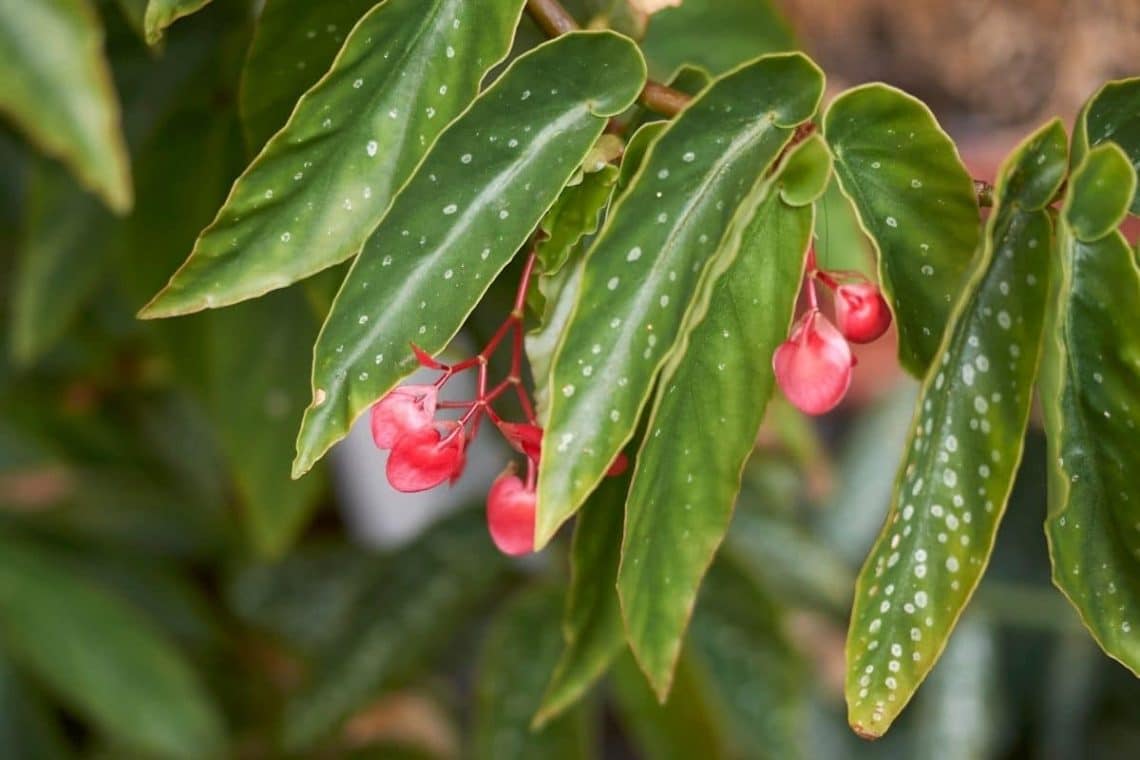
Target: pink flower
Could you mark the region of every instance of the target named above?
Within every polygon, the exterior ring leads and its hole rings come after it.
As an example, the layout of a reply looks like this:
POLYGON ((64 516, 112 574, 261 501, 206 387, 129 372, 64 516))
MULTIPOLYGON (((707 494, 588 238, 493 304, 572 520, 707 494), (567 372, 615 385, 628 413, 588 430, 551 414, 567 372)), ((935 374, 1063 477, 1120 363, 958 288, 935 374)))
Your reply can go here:
POLYGON ((453 483, 461 474, 465 463, 464 438, 462 429, 444 438, 433 426, 405 431, 395 443, 387 462, 386 472, 387 478, 392 487, 401 492, 415 492, 430 489, 450 479, 453 483))
POLYGON ((527 489, 522 480, 508 470, 493 483, 487 497, 487 519, 489 532, 494 543, 501 552, 513 556, 523 555, 534 551, 534 541, 536 506, 536 494, 534 490, 527 489))
POLYGON ((878 287, 872 283, 866 282, 840 284, 835 291, 835 304, 837 327, 844 337, 855 343, 869 343, 881 336, 888 328, 891 322, 891 312, 878 287))
POLYGON ((424 430, 431 427, 436 408, 438 391, 434 386, 422 385, 412 385, 395 388, 374 405, 371 412, 371 431, 376 446, 381 449, 393 448, 401 436, 408 432, 424 430))
POLYGON ((773 367, 777 383, 790 402, 805 413, 816 415, 828 412, 842 400, 850 385, 854 360, 849 345, 839 332, 816 308, 807 311, 794 326, 789 339, 779 346, 773 356, 773 367))

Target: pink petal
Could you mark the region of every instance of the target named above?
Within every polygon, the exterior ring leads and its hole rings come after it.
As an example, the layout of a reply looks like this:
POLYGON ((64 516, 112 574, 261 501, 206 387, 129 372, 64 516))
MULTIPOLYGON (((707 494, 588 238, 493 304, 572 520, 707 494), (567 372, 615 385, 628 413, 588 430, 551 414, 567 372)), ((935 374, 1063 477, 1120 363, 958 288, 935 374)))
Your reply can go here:
POLYGON ((388 449, 393 447, 398 439, 405 433, 430 427, 435 414, 438 390, 433 386, 414 385, 396 387, 372 407, 371 416, 371 430, 375 445, 381 449, 388 449))
POLYGON ((842 284, 835 290, 835 303, 837 324, 841 334, 849 340, 858 343, 869 343, 880 337, 888 328, 891 322, 891 312, 878 287, 871 282, 842 284))
POLYGON ((795 326, 789 339, 779 346, 773 356, 773 367, 778 385, 790 402, 805 413, 816 415, 830 411, 842 400, 850 386, 854 361, 849 345, 835 327, 816 309, 807 311, 795 326))
POLYGON ((441 484, 461 472, 465 460, 463 433, 444 439, 434 427, 428 427, 406 432, 396 442, 387 461, 386 474, 391 486, 400 492, 414 492, 426 490, 441 484))
POLYGON ((496 480, 489 491, 487 501, 487 518, 489 532, 497 548, 504 553, 513 556, 523 555, 534 551, 534 540, 536 505, 536 493, 532 490, 528 490, 520 479, 513 475, 503 475, 496 480))

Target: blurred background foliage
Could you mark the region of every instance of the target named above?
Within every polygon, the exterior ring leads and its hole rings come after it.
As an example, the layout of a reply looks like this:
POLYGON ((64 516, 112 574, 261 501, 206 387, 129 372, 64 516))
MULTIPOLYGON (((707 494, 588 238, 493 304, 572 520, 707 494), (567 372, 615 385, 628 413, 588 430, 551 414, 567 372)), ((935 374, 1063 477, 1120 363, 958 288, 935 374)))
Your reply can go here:
MULTIPOLYGON (((37 154, 9 124, 0 128, 0 578, 0 757, 691 758, 695 757, 932 758, 1132 758, 1140 751, 1140 688, 1124 669, 1100 655, 1064 600, 1051 589, 1044 538, 1044 443, 1035 426, 989 574, 933 676, 887 739, 867 745, 848 732, 842 705, 843 643, 854 575, 882 520, 913 402, 914 384, 894 370, 891 346, 860 357, 874 367, 843 410, 817 427, 775 402, 746 477, 733 529, 701 597, 671 698, 659 706, 628 655, 582 704, 534 734, 528 727, 560 650, 567 541, 523 564, 508 563, 491 547, 477 503, 444 518, 402 546, 370 547, 345 515, 343 471, 323 467, 296 483, 288 478, 294 434, 307 395, 311 346, 338 279, 335 272, 241 306, 169 321, 139 322, 133 316, 183 259, 253 152, 287 115, 252 101, 244 125, 238 109, 245 62, 289 52, 249 50, 255 16, 249 2, 221 0, 174 25, 158 47, 148 48, 141 36, 141 2, 97 2, 129 149, 136 202, 129 216, 114 216, 56 163, 37 154)), ((720 71, 747 57, 797 45, 786 16, 838 79, 877 76, 922 91, 949 87, 933 75, 916 82, 914 70, 843 68, 850 49, 883 34, 867 2, 808 16, 812 3, 691 0, 640 27, 613 1, 582 0, 578 17, 641 34, 653 74, 665 78, 685 62, 720 71), (850 18, 858 21, 844 42, 829 41, 828 30, 850 18)), ((821 200, 821 260, 835 268, 868 268, 867 249, 840 194, 821 200)), ((345 1, 310 69, 316 77, 335 52, 348 27, 371 3, 345 1)), ((969 142, 975 104, 948 97, 941 117, 969 142)), ((484 306, 492 314, 505 310, 510 288, 495 288, 484 306)), ((526 49, 541 37, 525 17, 516 48, 526 49)), ((1056 4, 1010 3, 1028 20, 1056 4)), ((989 145, 968 142, 984 175, 989 145)), ((946 44, 937 52, 948 70, 957 58, 946 44)), ((1099 57, 1093 81, 1111 73, 1099 57)))

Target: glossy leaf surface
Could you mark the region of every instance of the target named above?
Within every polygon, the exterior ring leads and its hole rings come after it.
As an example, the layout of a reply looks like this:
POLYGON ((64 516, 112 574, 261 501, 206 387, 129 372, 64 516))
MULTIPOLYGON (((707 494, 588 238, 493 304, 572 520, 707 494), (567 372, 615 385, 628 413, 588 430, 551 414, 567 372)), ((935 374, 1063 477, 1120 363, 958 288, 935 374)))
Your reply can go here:
POLYGON ((0 5, 0 112, 10 117, 45 152, 63 161, 89 189, 97 193, 114 212, 124 213, 132 207, 132 195, 129 160, 120 128, 120 111, 110 71, 103 54, 103 32, 96 12, 90 0, 36 0, 32 2, 8 1, 0 5))
POLYGON ((1100 172, 1108 162, 1126 162, 1122 152, 1105 146, 1089 153, 1074 174, 1058 228, 1053 289, 1041 383, 1049 456, 1047 533, 1055 583, 1070 600, 1101 647, 1131 670, 1140 675, 1140 510, 1136 475, 1140 462, 1137 430, 1140 426, 1140 278, 1136 256, 1116 229, 1095 240, 1082 240, 1077 232, 1082 220, 1129 199, 1130 185, 1104 186, 1082 195, 1080 189, 1091 187, 1088 172, 1100 172))
POLYGON ((571 578, 564 611, 562 628, 565 645, 536 716, 536 722, 545 722, 577 701, 609 667, 625 645, 625 634, 615 584, 619 563, 625 500, 629 488, 630 472, 621 477, 607 479, 589 499, 578 516, 572 541, 570 558, 571 578))
MULTIPOLYGON (((1072 155, 1072 163, 1074 167, 1082 162, 1090 148, 1108 141, 1117 143, 1124 151, 1135 172, 1140 173, 1140 76, 1107 83, 1092 97, 1082 110, 1074 128, 1072 155)), ((1131 213, 1140 215, 1140 191, 1134 190, 1130 205, 1131 213)))
POLYGON ((1137 184, 1136 174, 1123 150, 1111 142, 1093 149, 1070 178, 1068 193, 1072 200, 1066 206, 1066 219, 1074 237, 1081 241, 1092 242, 1105 237, 1120 225, 1128 211, 1128 202, 1137 184))
POLYGON ((142 313, 145 318, 171 316, 234 303, 289 284, 356 255, 439 133, 472 99, 484 74, 507 53, 522 0, 390 0, 374 8, 355 28, 327 74, 301 99, 285 127, 273 137, 236 182, 213 223, 201 233, 189 258, 142 313))
POLYGON ((849 722, 858 735, 882 736, 933 667, 985 569, 1020 459, 1039 360, 1049 277, 1049 255, 1052 232, 1046 206, 1064 177, 1067 160, 1066 136, 1059 122, 1052 122, 1018 147, 1001 168, 995 189, 995 207, 987 223, 983 255, 952 315, 936 360, 923 383, 886 522, 859 575, 847 644, 846 692, 849 722))
POLYGON ((339 292, 316 345, 313 374, 314 403, 305 412, 293 474, 302 474, 336 441, 343 437, 354 419, 414 368, 413 342, 431 355, 446 347, 489 286, 524 243, 601 134, 608 117, 628 108, 644 83, 644 64, 635 44, 610 32, 581 32, 562 36, 516 59, 502 76, 441 136, 358 257, 339 292), (566 68, 566 59, 593 61, 590 68, 566 68))
POLYGON ((573 710, 535 730, 530 727, 534 709, 557 658, 562 639, 558 622, 563 595, 559 589, 535 588, 526 590, 506 605, 492 623, 484 641, 480 662, 475 700, 474 732, 471 756, 476 760, 584 759, 590 755, 583 707, 573 710))
POLYGON ((247 146, 256 149, 286 123, 299 98, 326 73, 353 26, 379 0, 342 0, 314 3, 309 0, 267 0, 258 18, 242 73, 239 95, 239 109, 247 146))
POLYGON ((328 643, 309 683, 292 698, 285 710, 284 742, 297 752, 314 745, 351 713, 398 676, 447 644, 453 633, 465 623, 505 573, 505 563, 491 543, 482 511, 471 509, 450 517, 392 556, 384 566, 388 571, 354 612, 337 639, 328 643))
POLYGON ((853 201, 862 225, 878 250, 880 282, 892 307, 899 333, 899 360, 906 370, 922 377, 936 354, 943 332, 979 240, 979 212, 972 180, 962 163, 954 145, 924 104, 899 90, 878 83, 851 89, 832 102, 824 118, 825 135, 835 157, 835 170, 843 192, 853 201))
POLYGON ((697 324, 679 346, 662 371, 645 441, 638 455, 628 504, 618 588, 631 647, 660 697, 666 694, 701 580, 726 532, 739 489, 742 467, 752 449, 773 387, 772 352, 788 335, 812 226, 811 206, 791 207, 782 200, 780 183, 761 183, 739 207, 732 232, 716 255, 713 273, 717 278, 706 303, 698 304, 689 318, 697 324))
POLYGON ((218 715, 188 662, 132 608, 67 571, 58 559, 5 535, 0 536, 0 639, 10 656, 80 714, 116 740, 139 751, 170 757, 194 757, 217 752, 223 744, 222 727, 218 715))
POLYGON ((793 127, 814 113, 822 90, 822 75, 810 60, 799 54, 768 56, 738 69, 712 84, 659 134, 629 186, 617 200, 586 259, 580 295, 557 352, 551 374, 551 411, 543 449, 560 455, 544 457, 540 467, 536 546, 542 546, 587 497, 633 432, 658 372, 676 343, 710 261, 738 205, 792 136, 793 127))

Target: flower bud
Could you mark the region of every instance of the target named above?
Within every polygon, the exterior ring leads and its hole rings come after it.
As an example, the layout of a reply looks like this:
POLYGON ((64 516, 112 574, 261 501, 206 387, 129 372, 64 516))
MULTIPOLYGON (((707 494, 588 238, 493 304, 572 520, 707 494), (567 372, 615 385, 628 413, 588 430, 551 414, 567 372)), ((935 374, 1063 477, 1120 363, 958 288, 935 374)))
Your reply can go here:
POLYGON ((840 284, 835 291, 836 320, 839 331, 849 340, 856 343, 869 343, 880 337, 887 329, 891 322, 891 312, 880 290, 875 284, 867 282, 840 284))
POLYGON ((441 439, 440 432, 431 426, 406 432, 398 438, 387 461, 386 476, 392 487, 401 492, 417 492, 432 488, 450 479, 454 481, 462 471, 465 461, 463 431, 441 439))
POLYGON ((373 406, 371 412, 371 431, 375 445, 381 449, 391 449, 401 436, 412 431, 422 430, 431 426, 435 414, 438 391, 434 386, 420 385, 396 387, 373 406))
POLYGON ((514 556, 526 554, 534 551, 534 541, 536 506, 536 493, 526 488, 522 480, 508 471, 494 482, 489 491, 487 501, 487 519, 489 532, 497 548, 503 553, 514 556))
POLYGON ((778 385, 791 403, 805 413, 817 415, 830 411, 842 400, 850 385, 854 360, 850 347, 838 330, 816 309, 809 309, 796 324, 788 340, 779 346, 773 356, 773 368, 778 385))

